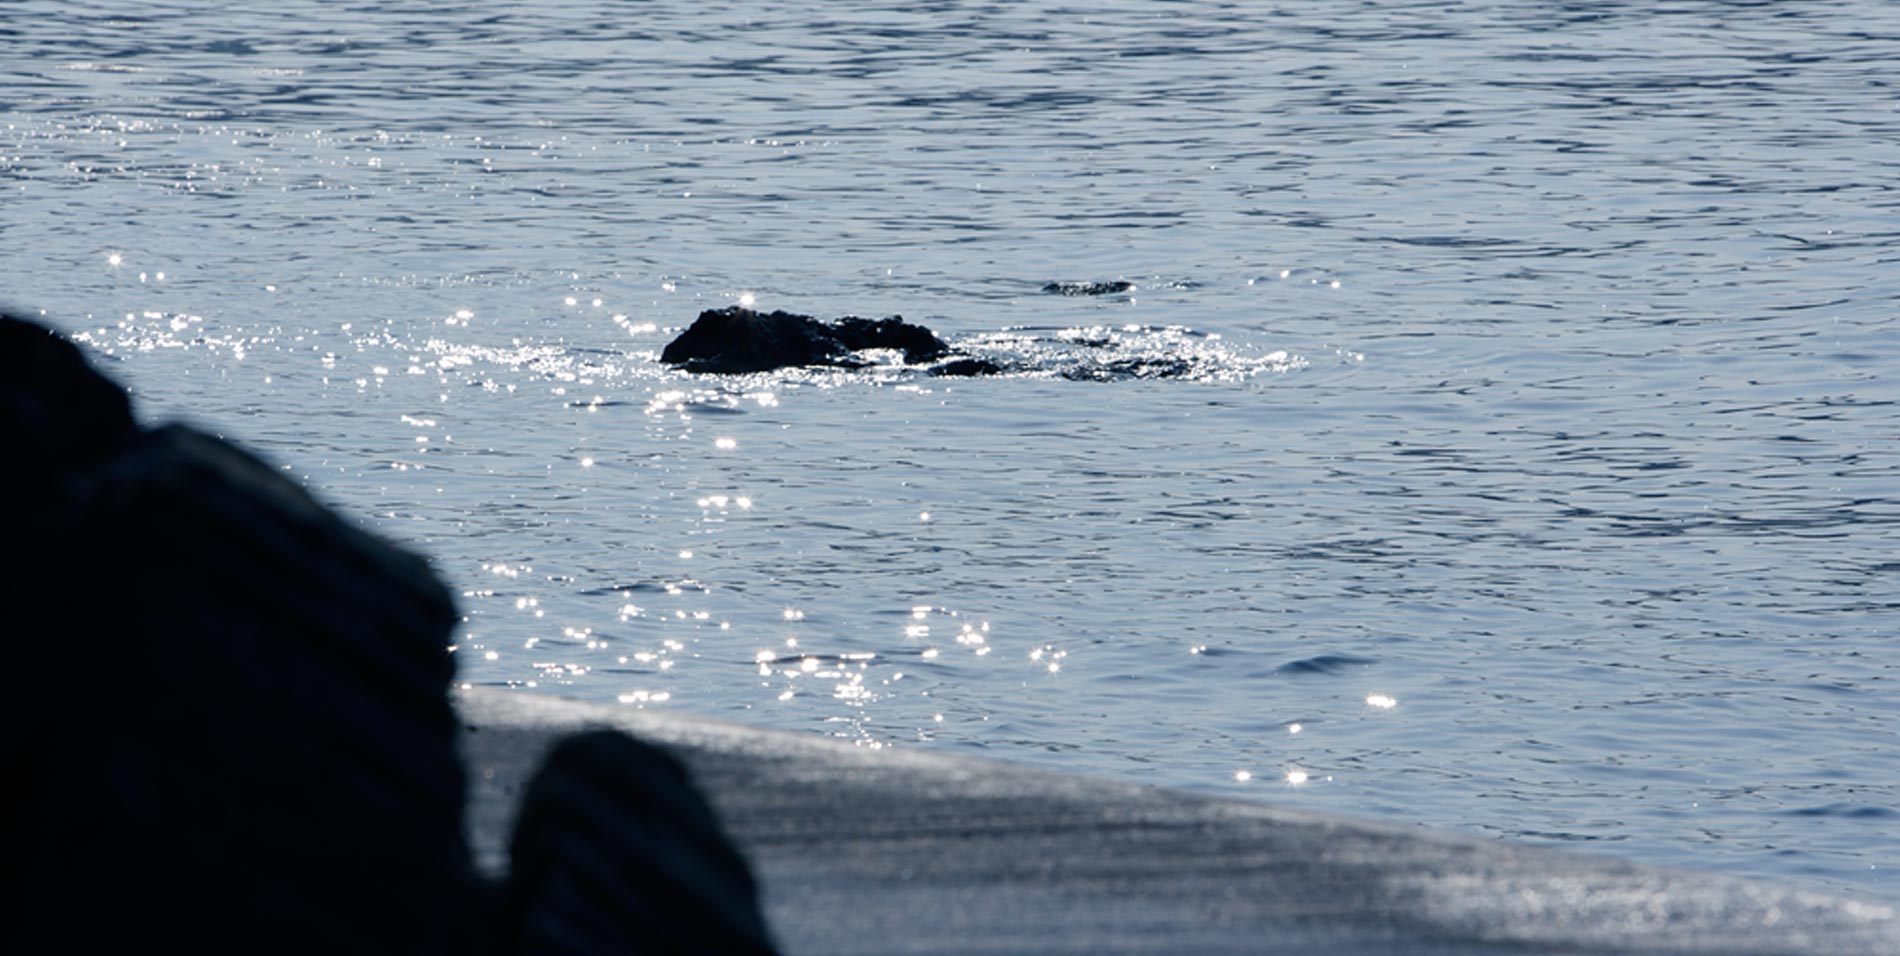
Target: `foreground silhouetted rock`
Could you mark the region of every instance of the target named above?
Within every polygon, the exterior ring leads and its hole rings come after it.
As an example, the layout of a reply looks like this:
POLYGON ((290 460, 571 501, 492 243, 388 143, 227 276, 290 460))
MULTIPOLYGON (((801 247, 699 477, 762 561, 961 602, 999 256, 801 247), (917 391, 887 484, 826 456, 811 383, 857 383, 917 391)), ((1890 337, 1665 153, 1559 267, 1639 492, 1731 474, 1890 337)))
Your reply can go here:
POLYGON ((633 742, 591 737, 540 772, 525 842, 536 875, 531 893, 496 890, 476 874, 464 840, 464 780, 451 701, 453 601, 425 561, 357 529, 239 447, 186 426, 136 427, 125 392, 90 368, 75 347, 42 328, 0 316, 0 491, 9 560, 7 630, 16 685, 5 697, 3 752, 15 800, 4 824, 19 911, 56 934, 53 948, 77 951, 319 950, 344 952, 529 952, 717 952, 736 939, 767 949, 748 873, 681 772, 633 742), (497 940, 496 893, 514 901, 514 927, 591 926, 583 936, 518 932, 497 940), (623 875, 592 883, 546 877, 604 868, 623 875))
POLYGON ((866 363, 853 357, 853 353, 868 349, 901 350, 907 363, 924 363, 950 355, 950 348, 930 330, 897 317, 875 320, 849 316, 826 324, 811 317, 778 310, 766 313, 735 306, 702 312, 690 326, 664 348, 660 360, 695 372, 728 373, 759 372, 791 367, 818 366, 860 367, 866 363))
POLYGON ((499 941, 513 952, 600 952, 767 954, 772 950, 749 872, 678 761, 664 752, 619 733, 599 729, 570 737, 554 745, 521 802, 511 845, 511 874, 499 941))

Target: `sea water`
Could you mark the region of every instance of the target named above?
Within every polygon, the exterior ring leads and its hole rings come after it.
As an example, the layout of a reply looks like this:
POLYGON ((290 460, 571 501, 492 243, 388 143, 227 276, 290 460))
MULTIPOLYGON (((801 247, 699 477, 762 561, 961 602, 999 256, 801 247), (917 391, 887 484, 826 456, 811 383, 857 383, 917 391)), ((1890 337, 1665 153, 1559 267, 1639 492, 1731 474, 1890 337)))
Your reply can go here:
MULTIPOLYGON (((244 443, 371 529, 429 555, 460 597, 459 680, 831 735, 861 745, 975 754, 1069 771, 1895 898, 1900 852, 1900 10, 1884 0, 1787 3, 770 3, 68 3, 0 2, 0 296, 77 337, 153 421, 182 417, 244 443), (725 378, 681 374, 657 363, 658 349, 701 310, 743 302, 821 316, 904 314, 966 349, 1021 358, 1023 371, 991 379, 934 379, 896 365, 725 378), (1169 376, 1090 376, 1103 357, 1187 360, 1169 376), (1045 293, 1061 282, 1126 282, 1111 295, 1045 293)), ((85 707, 86 678, 132 633, 72 646, 60 680, 85 707)))

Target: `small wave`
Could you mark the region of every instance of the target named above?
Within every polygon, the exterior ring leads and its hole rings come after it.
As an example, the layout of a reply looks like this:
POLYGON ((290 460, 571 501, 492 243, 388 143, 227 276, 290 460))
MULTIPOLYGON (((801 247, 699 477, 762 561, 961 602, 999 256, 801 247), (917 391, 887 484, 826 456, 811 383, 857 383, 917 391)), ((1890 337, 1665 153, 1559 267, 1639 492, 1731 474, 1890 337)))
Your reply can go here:
POLYGON ((610 596, 637 593, 670 593, 670 587, 664 583, 646 582, 611 585, 581 589, 574 593, 583 596, 610 596))
POLYGON ((1204 382, 1241 380, 1267 373, 1282 373, 1306 366, 1305 360, 1282 350, 1256 354, 1230 345, 1222 339, 1179 326, 1158 327, 1130 325, 1118 327, 1081 327, 1049 331, 1023 330, 979 335, 952 343, 954 348, 972 358, 990 363, 1007 374, 1101 382, 1135 379, 1181 379, 1204 382))
POLYGON ((1832 803, 1824 805, 1798 808, 1782 811, 1783 815, 1802 817, 1829 817, 1847 819, 1885 819, 1900 818, 1900 810, 1884 806, 1841 803, 1832 803))
POLYGON ((1366 667, 1376 663, 1375 659, 1346 655, 1333 655, 1329 654, 1293 661, 1276 668, 1276 673, 1299 675, 1308 674, 1339 674, 1355 668, 1366 667))

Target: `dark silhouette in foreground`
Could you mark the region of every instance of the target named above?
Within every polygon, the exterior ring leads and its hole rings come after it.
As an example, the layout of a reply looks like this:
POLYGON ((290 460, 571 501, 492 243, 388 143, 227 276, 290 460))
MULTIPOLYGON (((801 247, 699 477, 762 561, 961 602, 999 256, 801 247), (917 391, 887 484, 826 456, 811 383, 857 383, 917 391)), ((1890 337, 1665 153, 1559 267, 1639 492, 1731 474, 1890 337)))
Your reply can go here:
POLYGON ((602 730, 577 734, 554 745, 523 799, 511 843, 512 866, 500 940, 512 952, 626 952, 626 941, 638 941, 640 952, 687 953, 757 953, 766 951, 767 932, 748 870, 677 759, 618 732, 602 730))
POLYGON ((516 838, 519 863, 507 887, 495 887, 475 872, 464 838, 464 775, 456 747, 457 715, 448 697, 454 603, 425 561, 359 530, 238 446, 183 425, 140 429, 124 391, 92 369, 74 345, 38 326, 0 316, 0 502, 5 502, 9 628, 16 687, 5 697, 4 752, 15 803, 5 822, 18 906, 62 951, 295 949, 337 952, 770 952, 750 873, 679 766, 658 750, 617 733, 588 734, 558 747, 534 779, 516 838))

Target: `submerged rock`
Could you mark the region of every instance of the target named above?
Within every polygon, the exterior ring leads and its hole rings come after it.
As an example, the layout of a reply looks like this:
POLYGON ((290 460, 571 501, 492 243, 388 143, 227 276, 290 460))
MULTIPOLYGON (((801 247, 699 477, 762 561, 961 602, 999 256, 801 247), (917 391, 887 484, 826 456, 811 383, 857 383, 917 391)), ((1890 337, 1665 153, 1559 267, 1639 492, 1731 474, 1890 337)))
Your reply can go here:
POLYGON ((661 361, 683 367, 689 371, 733 374, 818 365, 857 367, 867 363, 852 358, 852 353, 867 349, 892 349, 902 351, 907 363, 925 363, 947 355, 951 349, 930 330, 897 317, 876 320, 848 317, 826 324, 811 317, 777 310, 766 314, 737 306, 702 312, 690 326, 663 349, 661 361))
POLYGON ((961 357, 948 360, 933 366, 929 371, 930 375, 949 377, 975 377, 1002 374, 1009 370, 996 362, 985 358, 961 357))
MULTIPOLYGON (((367 533, 234 444, 182 425, 139 429, 124 392, 89 366, 77 348, 43 328, 0 316, 0 505, 10 563, 6 630, 17 680, 0 707, 0 750, 16 800, 0 829, 22 883, 14 902, 73 951, 304 949, 337 952, 494 952, 494 888, 476 874, 464 839, 464 780, 451 701, 453 600, 424 560, 367 533)), ((589 886, 540 884, 525 911, 614 925, 632 907, 708 914, 676 928, 674 951, 724 951, 729 938, 764 940, 748 874, 682 776, 626 743, 588 743, 588 759, 550 765, 546 784, 590 808, 556 828, 575 837, 536 848, 530 858, 545 863, 583 843, 660 878, 589 886), (652 900, 674 873, 691 877, 652 900), (679 899, 713 897, 693 911, 679 899)), ((605 934, 594 951, 633 951, 647 939, 605 934)))
POLYGON ((1127 280, 1115 280, 1111 281, 1077 282, 1050 282, 1042 287, 1042 293, 1068 296, 1096 296, 1122 294, 1136 291, 1137 287, 1135 283, 1127 280))

